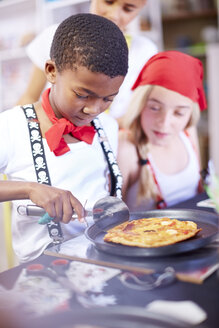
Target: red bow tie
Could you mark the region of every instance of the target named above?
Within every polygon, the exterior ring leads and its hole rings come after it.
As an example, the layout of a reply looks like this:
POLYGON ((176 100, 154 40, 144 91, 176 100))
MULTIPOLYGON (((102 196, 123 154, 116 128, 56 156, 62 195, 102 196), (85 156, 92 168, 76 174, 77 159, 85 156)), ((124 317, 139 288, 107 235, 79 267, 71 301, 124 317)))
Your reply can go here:
POLYGON ((71 133, 74 138, 84 141, 89 144, 92 144, 95 133, 96 132, 93 126, 86 126, 78 127, 76 126, 68 120, 64 118, 58 119, 55 115, 53 110, 50 104, 49 99, 50 88, 43 92, 42 97, 42 106, 48 117, 53 124, 53 125, 45 134, 46 139, 49 147, 51 151, 53 151, 56 156, 62 155, 70 150, 68 146, 63 137, 63 135, 71 133))

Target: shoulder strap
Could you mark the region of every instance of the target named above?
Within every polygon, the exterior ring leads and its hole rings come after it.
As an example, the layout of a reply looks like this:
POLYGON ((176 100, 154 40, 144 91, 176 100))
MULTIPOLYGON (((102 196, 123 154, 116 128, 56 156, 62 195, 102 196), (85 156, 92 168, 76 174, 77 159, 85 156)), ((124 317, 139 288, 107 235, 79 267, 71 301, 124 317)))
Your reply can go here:
POLYGON ((96 117, 92 122, 92 123, 96 130, 98 134, 99 141, 103 150, 105 156, 108 164, 110 173, 111 181, 111 190, 110 194, 111 196, 115 196, 119 198, 122 198, 122 176, 120 171, 116 160, 110 145, 107 137, 99 119, 96 117))
MULTIPOLYGON (((38 183, 44 184, 51 185, 51 182, 48 169, 45 155, 40 127, 39 122, 37 118, 36 112, 33 104, 28 104, 30 105, 21 106, 27 119, 27 123, 29 131, 31 147, 34 165, 38 183)), ((54 244, 60 244, 63 240, 63 235, 60 223, 55 223, 54 221, 50 221, 47 225, 49 235, 52 239, 54 244)))
POLYGON ((156 177, 155 172, 153 168, 149 159, 142 159, 140 156, 139 152, 138 150, 139 162, 140 166, 142 166, 147 165, 151 173, 155 184, 157 188, 158 193, 156 197, 156 205, 157 209, 163 209, 167 207, 167 205, 163 197, 162 198, 162 193, 158 182, 156 177))

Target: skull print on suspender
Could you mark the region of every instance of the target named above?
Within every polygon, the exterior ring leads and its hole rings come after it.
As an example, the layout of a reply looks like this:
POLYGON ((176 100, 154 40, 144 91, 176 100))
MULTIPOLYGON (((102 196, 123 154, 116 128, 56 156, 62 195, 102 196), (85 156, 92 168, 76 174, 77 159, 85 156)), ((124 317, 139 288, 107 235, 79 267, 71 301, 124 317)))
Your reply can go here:
MULTIPOLYGON (((33 105, 28 105, 22 106, 22 108, 26 117, 30 136, 30 140, 33 159, 36 174, 38 183, 51 185, 50 177, 49 174, 46 161, 40 128, 36 113, 33 105)), ((58 222, 50 221, 47 225, 49 235, 52 239, 54 244, 60 244, 63 240, 63 235, 60 223, 58 222)))
POLYGON ((42 167, 42 169, 46 169, 46 166, 44 160, 42 156, 38 156, 36 159, 36 166, 35 167, 37 171, 41 169, 42 167))
POLYGON ((110 196, 115 196, 119 198, 122 198, 122 176, 119 169, 118 165, 112 150, 109 143, 108 139, 103 128, 99 119, 95 118, 92 122, 93 125, 98 134, 99 141, 100 143, 105 156, 109 167, 111 179, 111 191, 110 196))

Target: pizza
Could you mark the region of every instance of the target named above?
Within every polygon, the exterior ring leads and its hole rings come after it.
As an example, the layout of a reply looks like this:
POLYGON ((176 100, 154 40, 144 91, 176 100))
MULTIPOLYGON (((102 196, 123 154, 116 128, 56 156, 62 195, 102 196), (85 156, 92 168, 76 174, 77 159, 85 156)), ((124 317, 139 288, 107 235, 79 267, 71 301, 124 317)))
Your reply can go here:
POLYGON ((175 219, 171 219, 167 217, 161 218, 144 218, 136 220, 127 221, 108 230, 104 237, 104 241, 111 242, 124 245, 142 247, 157 247, 164 246, 176 243, 190 238, 196 235, 196 234, 203 229, 197 227, 196 223, 192 221, 183 221, 175 219))

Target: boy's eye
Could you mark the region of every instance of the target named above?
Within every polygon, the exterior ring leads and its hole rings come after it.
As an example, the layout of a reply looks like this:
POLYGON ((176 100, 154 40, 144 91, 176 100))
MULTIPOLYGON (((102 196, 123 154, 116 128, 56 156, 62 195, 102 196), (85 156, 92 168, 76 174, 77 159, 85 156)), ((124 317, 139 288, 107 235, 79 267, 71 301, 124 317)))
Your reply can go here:
POLYGON ((75 91, 73 90, 74 93, 78 99, 86 99, 88 98, 87 94, 85 97, 85 95, 81 95, 75 91))
POLYGON ((112 98, 104 97, 103 100, 105 102, 112 102, 114 98, 112 98))
POLYGON ((110 4, 108 5, 113 4, 114 1, 110 0, 105 0, 105 3, 110 4))

